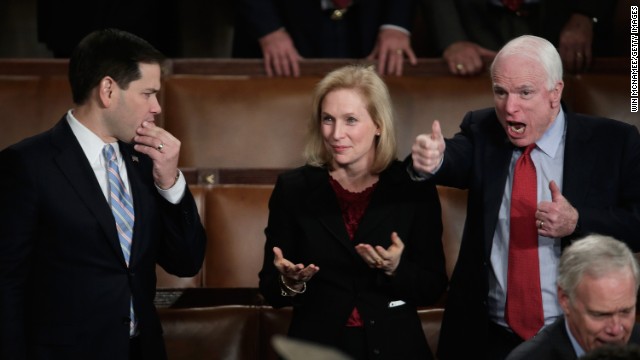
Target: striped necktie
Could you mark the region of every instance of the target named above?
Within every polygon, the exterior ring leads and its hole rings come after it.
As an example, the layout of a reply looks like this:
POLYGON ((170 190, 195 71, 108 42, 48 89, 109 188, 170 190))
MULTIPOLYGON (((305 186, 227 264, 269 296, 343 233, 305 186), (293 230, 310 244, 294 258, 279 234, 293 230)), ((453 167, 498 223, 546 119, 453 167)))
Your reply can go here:
MULTIPOLYGON (((107 162, 108 196, 110 206, 114 217, 120 244, 127 266, 129 266, 135 216, 132 199, 130 195, 126 190, 120 175, 114 148, 111 144, 106 144, 103 149, 103 154, 107 162)), ((135 335, 137 324, 133 308, 133 297, 130 303, 130 335, 135 335)))

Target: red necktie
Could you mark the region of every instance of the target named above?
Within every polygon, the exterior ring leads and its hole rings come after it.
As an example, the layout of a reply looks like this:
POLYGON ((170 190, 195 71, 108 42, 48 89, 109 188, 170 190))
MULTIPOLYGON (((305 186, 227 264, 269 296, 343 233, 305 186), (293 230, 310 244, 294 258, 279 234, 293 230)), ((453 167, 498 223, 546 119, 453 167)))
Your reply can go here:
POLYGON ((512 11, 517 11, 521 6, 524 0, 502 0, 502 2, 504 6, 512 11))
POLYGON ((527 147, 516 163, 514 172, 511 199, 510 228, 507 280, 507 293, 505 315, 505 319, 514 332, 525 340, 532 338, 544 324, 544 320, 539 272, 538 243, 538 237, 535 216, 537 205, 537 191, 536 170, 530 155, 536 144, 532 144, 527 147))
POLYGON ((334 5, 335 9, 344 9, 348 7, 350 5, 351 1, 352 0, 332 0, 332 1, 334 5))

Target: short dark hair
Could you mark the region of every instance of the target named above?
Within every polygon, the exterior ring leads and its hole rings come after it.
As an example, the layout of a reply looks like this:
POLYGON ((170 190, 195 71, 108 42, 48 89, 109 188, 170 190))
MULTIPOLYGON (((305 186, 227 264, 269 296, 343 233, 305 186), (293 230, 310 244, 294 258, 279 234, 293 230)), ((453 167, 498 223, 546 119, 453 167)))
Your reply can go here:
POLYGON ((640 360, 640 345, 633 343, 629 343, 627 344, 606 344, 593 350, 579 358, 582 360, 640 360))
POLYGON ((162 65, 166 57, 145 40, 128 32, 116 29, 104 29, 95 31, 83 38, 74 50, 69 61, 68 75, 74 104, 83 104, 88 98, 91 91, 105 76, 109 76, 115 80, 119 87, 127 89, 131 81, 141 78, 139 63, 162 65))

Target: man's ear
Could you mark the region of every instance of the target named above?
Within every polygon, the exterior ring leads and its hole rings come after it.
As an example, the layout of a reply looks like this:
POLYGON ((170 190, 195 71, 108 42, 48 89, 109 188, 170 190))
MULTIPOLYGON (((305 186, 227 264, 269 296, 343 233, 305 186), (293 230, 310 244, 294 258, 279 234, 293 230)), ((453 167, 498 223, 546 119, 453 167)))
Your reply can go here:
POLYGON ((113 99, 113 93, 117 85, 111 77, 107 76, 100 81, 98 91, 100 100, 103 106, 109 107, 113 99))
POLYGON ((570 311, 570 301, 571 301, 568 293, 558 286, 557 289, 557 293, 558 301, 565 314, 569 313, 570 311))
POLYGON ((556 108, 560 106, 560 104, 564 87, 564 82, 562 81, 558 81, 552 90, 550 90, 551 100, 551 106, 552 108, 556 108))

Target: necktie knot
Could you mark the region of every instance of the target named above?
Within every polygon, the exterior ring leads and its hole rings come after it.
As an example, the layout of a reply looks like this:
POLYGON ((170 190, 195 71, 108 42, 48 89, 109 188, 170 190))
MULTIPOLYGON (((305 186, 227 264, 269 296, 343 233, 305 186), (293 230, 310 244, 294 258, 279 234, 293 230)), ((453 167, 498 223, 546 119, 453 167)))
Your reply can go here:
POLYGON ((536 145, 537 144, 533 143, 524 148, 523 155, 525 156, 529 156, 533 150, 536 146, 536 145))
POLYGON ((115 161, 116 159, 115 149, 114 149, 113 145, 109 144, 108 144, 104 146, 103 150, 103 154, 106 160, 109 161, 115 161))

